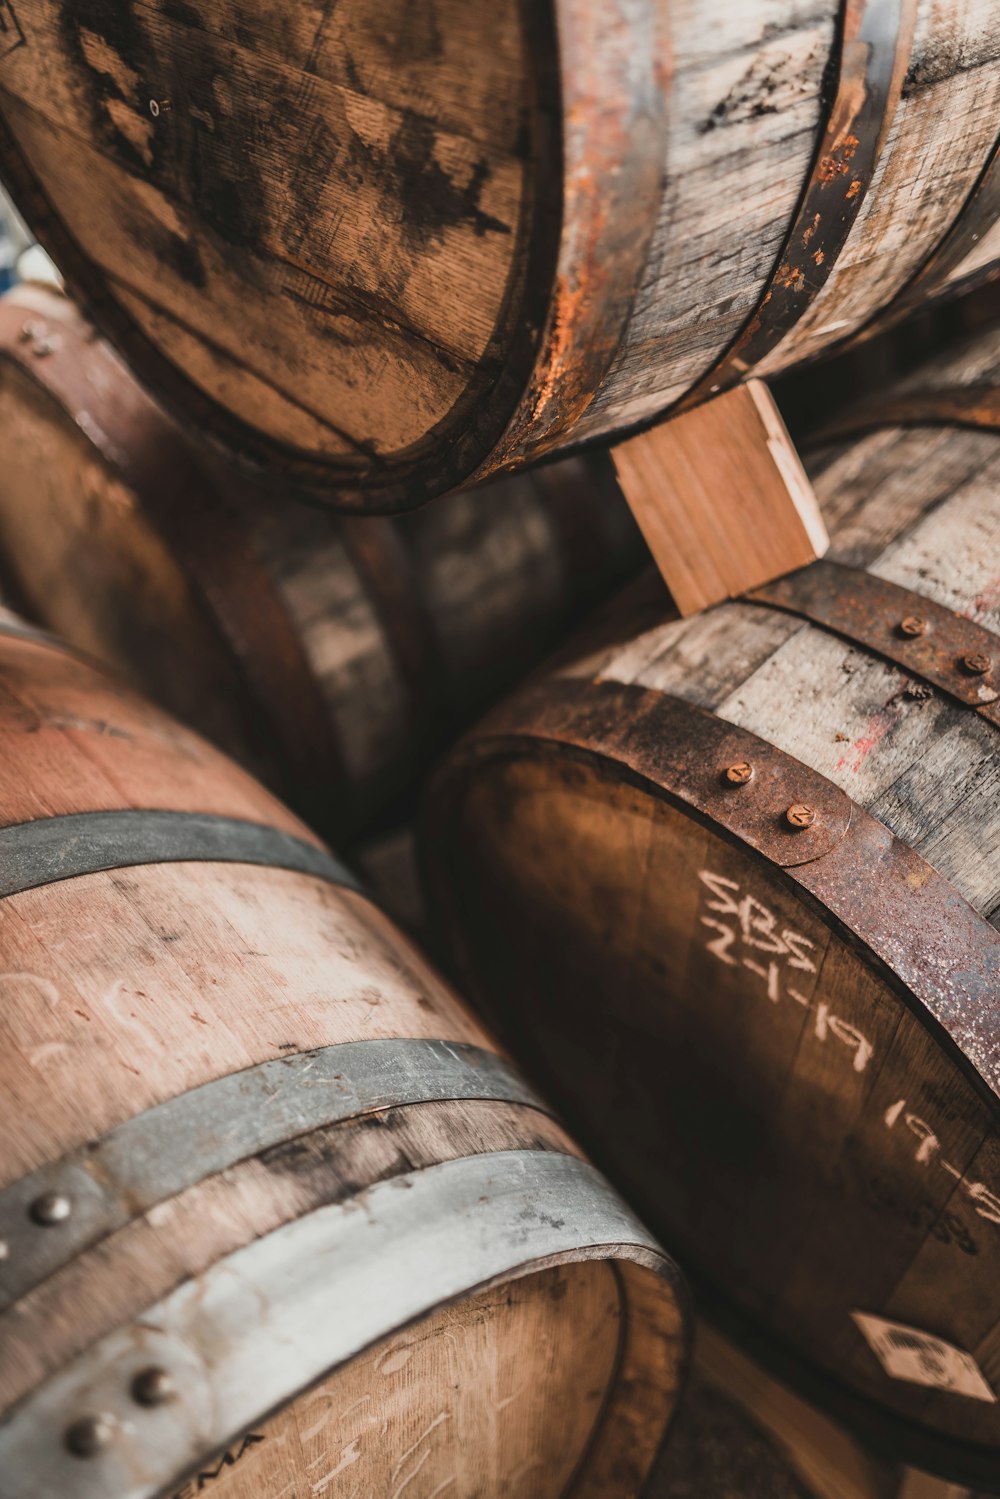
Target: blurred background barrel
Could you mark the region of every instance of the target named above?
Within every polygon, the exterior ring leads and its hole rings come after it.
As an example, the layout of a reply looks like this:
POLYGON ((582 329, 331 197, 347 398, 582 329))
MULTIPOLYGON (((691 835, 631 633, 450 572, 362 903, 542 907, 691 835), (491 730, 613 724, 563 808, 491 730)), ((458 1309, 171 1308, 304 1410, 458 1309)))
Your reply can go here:
POLYGON ((640 1208, 674 1240, 732 1322, 763 1341, 796 1381, 901 1457, 992 1488, 1000 1482, 1000 1108, 1000 398, 1000 341, 995 333, 966 345, 848 418, 810 453, 809 468, 834 540, 827 558, 741 600, 677 622, 655 577, 632 587, 540 678, 491 715, 452 756, 428 799, 425 856, 449 949, 640 1208))
POLYGON ((31 616, 123 674, 260 773, 328 836, 340 842, 401 811, 430 755, 548 651, 572 623, 640 566, 645 550, 609 469, 598 460, 573 460, 503 482, 482 496, 456 495, 411 517, 339 519, 299 506, 275 512, 220 464, 207 467, 70 303, 51 290, 23 285, 0 304, 0 428, 5 436, 5 461, 0 467, 0 550, 31 616))
POLYGON ((896 297, 920 299, 978 276, 995 265, 1000 47, 992 0, 763 0, 728 6, 508 1, 472 8, 463 0, 348 0, 328 16, 297 2, 280 16, 259 0, 226 0, 207 8, 126 3, 58 7, 53 0, 19 0, 0 39, 0 115, 7 186, 72 286, 141 373, 203 431, 283 480, 311 487, 343 507, 389 510, 579 442, 634 428, 753 371, 768 374, 810 357, 863 326, 896 297))
POLYGON ((51 641, 5 618, 0 629, 0 972, 3 1092, 8 1105, 0 1153, 0 1462, 4 1499, 133 1499, 212 1488, 229 1499, 289 1494, 289 1483, 331 1494, 400 1492, 418 1470, 425 1490, 458 1495, 633 1495, 652 1460, 673 1406, 684 1356, 684 1304, 673 1267, 424 960, 294 817, 216 750, 51 641))

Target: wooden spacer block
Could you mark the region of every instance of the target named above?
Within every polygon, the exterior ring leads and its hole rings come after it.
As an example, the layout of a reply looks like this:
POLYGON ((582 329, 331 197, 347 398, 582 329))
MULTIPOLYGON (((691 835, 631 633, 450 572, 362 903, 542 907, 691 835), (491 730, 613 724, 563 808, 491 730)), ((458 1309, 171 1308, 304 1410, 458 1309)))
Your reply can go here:
POLYGON ((611 449, 619 484, 682 616, 760 586, 823 555, 830 543, 812 487, 767 385, 752 379, 611 449))

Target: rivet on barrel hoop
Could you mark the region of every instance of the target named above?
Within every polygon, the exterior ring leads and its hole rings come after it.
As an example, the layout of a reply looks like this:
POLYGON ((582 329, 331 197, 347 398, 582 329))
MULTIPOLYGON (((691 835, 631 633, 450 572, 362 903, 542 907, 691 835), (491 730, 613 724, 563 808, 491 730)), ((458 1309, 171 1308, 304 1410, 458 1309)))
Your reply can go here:
POLYGON ((898 629, 901 634, 908 637, 919 637, 928 633, 929 627, 927 620, 919 616, 911 615, 901 619, 898 629))
POLYGON ((34 1222, 40 1226, 47 1227, 57 1226, 67 1221, 72 1216, 72 1203, 69 1197, 59 1192, 49 1192, 40 1196, 31 1203, 29 1213, 34 1222))
POLYGON ((177 1394, 175 1383, 168 1371, 161 1367, 153 1366, 142 1370, 133 1379, 131 1389, 132 1398, 141 1406, 154 1407, 167 1403, 177 1394))
POLYGON ((754 768, 749 762, 743 761, 728 766, 724 774, 724 779, 730 784, 739 786, 747 784, 754 778, 754 768))
POLYGON ((812 827, 817 820, 817 814, 814 808, 804 803, 797 803, 789 807, 785 814, 785 821, 791 828, 797 831, 812 827))
POLYGON ((976 676, 983 675, 990 671, 993 664, 991 656, 984 652, 968 653, 959 659, 959 667, 968 675, 976 676))
POLYGON ((88 1415, 77 1420, 67 1428, 64 1438, 66 1448, 75 1456, 82 1458, 89 1458, 97 1455, 110 1444, 113 1436, 113 1425, 109 1418, 103 1415, 88 1415))

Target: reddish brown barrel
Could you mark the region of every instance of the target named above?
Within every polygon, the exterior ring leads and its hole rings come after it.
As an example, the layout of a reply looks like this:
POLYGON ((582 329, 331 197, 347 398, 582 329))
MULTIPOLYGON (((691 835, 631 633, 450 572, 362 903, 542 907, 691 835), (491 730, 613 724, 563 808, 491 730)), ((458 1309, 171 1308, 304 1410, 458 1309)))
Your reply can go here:
POLYGON ((992 0, 756 0, 720 7, 701 0, 681 7, 650 0, 504 0, 471 7, 466 0, 345 0, 328 16, 297 0, 277 11, 265 0, 224 0, 211 6, 102 0, 83 9, 57 0, 18 0, 0 43, 0 107, 5 177, 70 282, 138 369, 182 411, 239 455, 321 491, 344 508, 391 509, 581 441, 640 426, 686 398, 803 360, 860 327, 892 301, 978 276, 997 260, 995 143, 1000 84, 992 0))
POLYGON ((456 752, 429 799, 426 858, 449 941, 482 994, 526 1045, 590 1143, 728 1311, 792 1371, 793 1379, 914 1464, 996 1484, 1000 1473, 1000 695, 1000 345, 995 334, 958 352, 856 416, 811 456, 810 470, 834 537, 829 557, 749 596, 683 622, 671 617, 656 579, 625 596, 549 673, 496 712, 456 752))
POLYGON ((633 1496, 652 1460, 674 1401, 683 1360, 684 1304, 672 1265, 434 972, 316 840, 284 808, 215 750, 50 641, 5 622, 0 630, 0 992, 0 1061, 6 1110, 0 1154, 0 1464, 4 1499, 141 1499, 215 1492, 227 1499, 287 1499, 290 1492, 402 1494, 419 1473, 421 1493, 633 1496))
POLYGON ((68 301, 39 287, 20 287, 0 304, 0 422, 7 458, 0 470, 0 546, 32 617, 111 666, 257 770, 321 830, 339 841, 360 832, 388 808, 401 808, 430 755, 541 658, 576 619, 639 566, 645 551, 608 468, 573 460, 401 518, 340 519, 299 506, 275 512, 219 466, 212 478, 183 438, 68 301))

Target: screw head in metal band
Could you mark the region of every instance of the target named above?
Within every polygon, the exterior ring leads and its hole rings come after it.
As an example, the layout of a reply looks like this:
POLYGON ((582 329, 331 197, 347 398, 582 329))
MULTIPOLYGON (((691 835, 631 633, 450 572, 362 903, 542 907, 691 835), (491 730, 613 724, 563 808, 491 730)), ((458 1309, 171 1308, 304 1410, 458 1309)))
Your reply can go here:
POLYGON ((146 1407, 155 1407, 167 1403, 177 1394, 175 1382, 166 1369, 158 1366, 152 1366, 138 1372, 131 1383, 131 1393, 134 1400, 139 1404, 146 1407))
POLYGON ((963 656, 959 662, 959 666, 966 674, 974 676, 984 675, 991 670, 993 663, 991 656, 984 652, 975 652, 963 656))
POLYGON ((72 1201, 66 1194, 52 1191, 45 1193, 32 1202, 29 1209, 30 1216, 36 1224, 45 1227, 57 1226, 67 1221, 72 1215, 72 1201))
POLYGON ((744 761, 735 763, 727 767, 723 778, 730 784, 740 786, 749 783, 754 777, 754 768, 750 763, 744 761))
POLYGON ((789 807, 785 814, 786 823, 794 830, 801 830, 813 826, 817 820, 817 814, 814 808, 806 804, 798 803, 789 807))
POLYGON ((99 1414, 92 1414, 80 1418, 69 1426, 64 1435, 65 1446, 73 1455, 82 1458, 88 1458, 96 1456, 110 1444, 114 1431, 113 1424, 107 1416, 99 1414))
POLYGON ((898 629, 902 635, 913 638, 922 636, 928 633, 929 627, 927 620, 919 616, 913 615, 901 619, 898 629))

